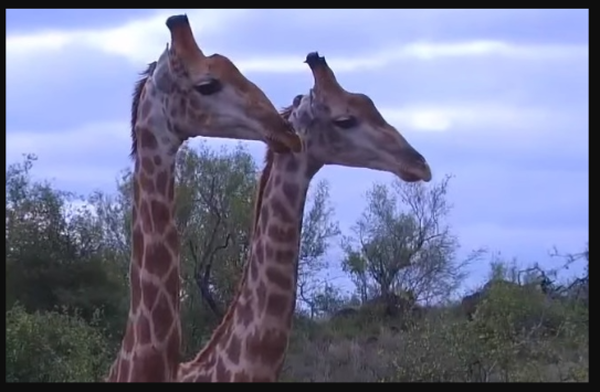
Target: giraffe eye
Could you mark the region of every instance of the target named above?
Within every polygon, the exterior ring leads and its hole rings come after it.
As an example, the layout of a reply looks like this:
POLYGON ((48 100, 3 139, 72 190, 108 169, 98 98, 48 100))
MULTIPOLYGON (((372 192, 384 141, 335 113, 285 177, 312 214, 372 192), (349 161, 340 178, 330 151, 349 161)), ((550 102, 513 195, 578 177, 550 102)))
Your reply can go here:
POLYGON ((353 116, 343 116, 345 117, 340 117, 334 120, 333 119, 334 126, 335 125, 340 128, 344 129, 348 129, 353 127, 357 125, 357 119, 353 116))
POLYGON ((219 80, 215 79, 210 79, 202 82, 194 86, 195 90, 202 95, 207 96, 217 93, 222 90, 222 85, 219 80))

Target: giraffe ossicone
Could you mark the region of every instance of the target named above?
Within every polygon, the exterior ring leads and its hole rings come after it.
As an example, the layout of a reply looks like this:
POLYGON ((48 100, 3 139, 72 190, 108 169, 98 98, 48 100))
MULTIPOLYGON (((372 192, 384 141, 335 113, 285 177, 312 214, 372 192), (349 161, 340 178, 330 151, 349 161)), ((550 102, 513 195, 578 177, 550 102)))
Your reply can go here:
POLYGON ((296 300, 298 259, 303 212, 310 181, 323 166, 328 164, 388 171, 407 181, 431 181, 431 171, 424 157, 414 149, 399 132, 385 121, 371 100, 366 95, 347 92, 338 83, 323 57, 321 61, 308 61, 316 83, 309 93, 294 100, 293 105, 282 112, 282 116, 289 119, 298 133, 302 135, 305 148, 302 152, 277 154, 267 150, 265 167, 259 181, 249 256, 244 269, 236 297, 210 341, 194 360, 181 365, 178 377, 179 381, 214 382, 251 381, 276 381, 281 371, 291 330, 296 300))
POLYGON ((144 381, 174 381, 180 358, 181 329, 179 315, 180 270, 179 259, 179 238, 174 219, 174 197, 175 159, 178 149, 186 138, 198 136, 231 138, 241 140, 262 140, 277 151, 300 151, 301 141, 262 91, 254 84, 243 76, 231 61, 222 55, 205 56, 195 41, 187 15, 169 17, 167 24, 171 37, 171 43, 156 62, 149 65, 141 80, 136 84, 131 111, 132 156, 135 161, 133 177, 132 246, 130 269, 130 307, 127 324, 120 351, 109 372, 107 381, 125 382, 144 381))

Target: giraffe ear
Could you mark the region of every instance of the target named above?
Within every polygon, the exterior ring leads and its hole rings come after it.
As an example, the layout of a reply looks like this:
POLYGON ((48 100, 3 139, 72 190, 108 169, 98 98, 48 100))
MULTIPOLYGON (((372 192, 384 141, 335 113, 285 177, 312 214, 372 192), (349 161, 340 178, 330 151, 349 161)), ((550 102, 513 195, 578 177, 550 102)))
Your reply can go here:
POLYGON ((167 93, 172 91, 174 86, 174 81, 172 76, 171 67, 171 60, 170 56, 167 50, 159 59, 155 70, 152 77, 154 84, 159 91, 167 93))

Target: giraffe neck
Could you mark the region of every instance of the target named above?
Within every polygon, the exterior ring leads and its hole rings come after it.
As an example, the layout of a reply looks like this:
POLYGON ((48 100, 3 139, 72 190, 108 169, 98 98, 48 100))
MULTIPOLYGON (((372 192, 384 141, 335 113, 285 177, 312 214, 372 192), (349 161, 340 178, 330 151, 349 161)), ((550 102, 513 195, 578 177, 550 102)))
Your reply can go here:
POLYGON ((179 360, 180 346, 179 293, 180 289, 179 270, 179 240, 174 218, 174 185, 176 153, 181 143, 168 129, 168 124, 159 111, 152 112, 148 105, 149 115, 134 125, 137 141, 133 179, 132 244, 130 270, 130 307, 127 326, 120 353, 109 374, 108 381, 144 381, 148 382, 169 381, 174 380, 179 360))
POLYGON ((264 189, 260 190, 258 199, 262 200, 255 211, 259 216, 254 226, 249 261, 245 267, 237 297, 227 313, 223 322, 217 329, 209 343, 194 360, 181 366, 178 380, 186 381, 276 381, 282 367, 291 329, 296 300, 296 284, 302 219, 309 183, 320 167, 312 165, 305 154, 273 154, 269 152, 267 156, 267 166, 263 172, 264 189))

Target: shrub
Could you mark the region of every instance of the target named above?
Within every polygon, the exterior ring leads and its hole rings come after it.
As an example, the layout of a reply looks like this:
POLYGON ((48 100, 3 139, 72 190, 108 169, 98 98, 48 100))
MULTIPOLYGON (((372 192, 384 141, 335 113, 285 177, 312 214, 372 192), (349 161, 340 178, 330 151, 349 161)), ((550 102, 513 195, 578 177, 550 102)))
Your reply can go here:
POLYGON ((107 373, 109 365, 106 347, 106 339, 99 329, 87 324, 79 316, 71 316, 58 312, 43 312, 27 313, 22 306, 16 305, 6 313, 6 382, 65 382, 98 381, 107 373))
POLYGON ((379 382, 383 381, 424 382, 446 381, 450 382, 587 381, 589 377, 589 329, 587 308, 583 308, 572 301, 550 300, 539 291, 535 294, 523 291, 519 285, 501 285, 489 292, 479 306, 472 321, 450 306, 426 309, 421 317, 406 320, 406 314, 399 318, 392 318, 360 311, 352 316, 310 323, 295 323, 282 381, 324 381, 379 382))

